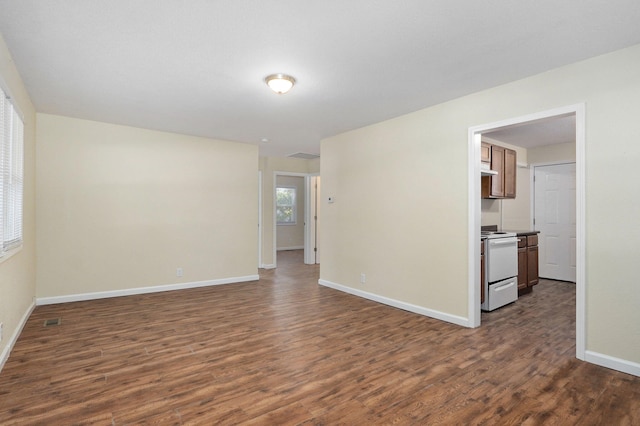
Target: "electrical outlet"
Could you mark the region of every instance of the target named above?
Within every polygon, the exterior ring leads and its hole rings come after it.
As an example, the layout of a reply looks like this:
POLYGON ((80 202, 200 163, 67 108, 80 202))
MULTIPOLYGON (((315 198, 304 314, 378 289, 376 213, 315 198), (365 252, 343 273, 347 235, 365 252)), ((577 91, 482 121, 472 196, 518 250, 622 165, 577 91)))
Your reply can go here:
POLYGON ((183 275, 183 268, 179 267, 176 270, 176 276, 178 277, 182 277, 183 275))
POLYGON ((363 285, 366 281, 366 275, 365 273, 361 273, 360 276, 360 281, 363 285))

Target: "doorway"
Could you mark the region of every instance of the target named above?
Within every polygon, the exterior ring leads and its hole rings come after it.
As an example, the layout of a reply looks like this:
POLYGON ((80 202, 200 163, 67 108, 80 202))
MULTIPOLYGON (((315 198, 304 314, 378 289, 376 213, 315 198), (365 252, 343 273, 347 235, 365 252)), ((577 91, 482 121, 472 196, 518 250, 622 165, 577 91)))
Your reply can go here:
POLYGON ((481 322, 480 305, 480 246, 477 242, 480 240, 481 212, 480 181, 480 155, 482 134, 492 132, 514 126, 519 126, 536 121, 552 119, 556 117, 575 115, 575 143, 576 189, 575 193, 576 207, 576 256, 576 358, 585 360, 585 340, 586 330, 585 307, 586 303, 585 292, 585 198, 585 108, 584 104, 577 104, 497 122, 469 128, 469 189, 468 256, 469 273, 468 290, 468 314, 470 327, 479 327, 481 322))
POLYGON ((319 219, 319 201, 320 175, 311 173, 300 173, 276 171, 273 176, 273 263, 272 268, 277 267, 278 259, 278 253, 286 254, 287 262, 293 262, 309 264, 318 264, 320 251, 318 241, 319 219))

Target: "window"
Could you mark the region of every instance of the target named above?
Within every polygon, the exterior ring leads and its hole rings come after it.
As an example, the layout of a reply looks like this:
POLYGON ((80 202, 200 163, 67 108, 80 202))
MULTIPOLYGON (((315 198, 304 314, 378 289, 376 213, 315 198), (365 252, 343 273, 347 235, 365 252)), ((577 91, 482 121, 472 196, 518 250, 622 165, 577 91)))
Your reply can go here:
POLYGON ((278 225, 295 225, 297 216, 296 211, 296 187, 276 187, 276 216, 278 225))
POLYGON ((22 120, 5 92, 0 88, 0 227, 0 258, 4 255, 7 251, 22 244, 22 218, 23 196, 23 138, 24 126, 22 120))

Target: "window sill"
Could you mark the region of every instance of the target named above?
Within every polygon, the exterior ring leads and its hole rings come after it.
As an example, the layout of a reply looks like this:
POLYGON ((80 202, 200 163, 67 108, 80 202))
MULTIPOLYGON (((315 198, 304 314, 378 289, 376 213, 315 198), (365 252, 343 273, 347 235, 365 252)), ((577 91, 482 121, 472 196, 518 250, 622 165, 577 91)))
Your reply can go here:
POLYGON ((22 251, 23 245, 24 244, 21 244, 17 246, 10 249, 6 252, 0 257, 0 264, 1 264, 9 259, 21 251, 22 251))

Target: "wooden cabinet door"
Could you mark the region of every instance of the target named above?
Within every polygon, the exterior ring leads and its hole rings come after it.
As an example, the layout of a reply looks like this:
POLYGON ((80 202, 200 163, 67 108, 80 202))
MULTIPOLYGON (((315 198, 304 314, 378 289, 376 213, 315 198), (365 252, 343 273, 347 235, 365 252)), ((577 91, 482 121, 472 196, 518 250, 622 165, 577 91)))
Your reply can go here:
POLYGON ((481 162, 490 163, 491 163, 491 144, 482 141, 481 146, 481 162))
POLYGON ((516 180, 517 160, 517 156, 516 151, 509 149, 504 149, 504 198, 516 198, 516 180))
POLYGON ((516 151, 499 146, 482 142, 482 161, 485 161, 486 156, 485 149, 490 152, 489 156, 491 165, 491 170, 496 171, 496 175, 482 177, 481 188, 481 194, 482 198, 516 198, 516 183, 517 155, 516 151))
POLYGON ((505 148, 498 146, 494 145, 492 146, 491 161, 491 170, 497 171, 499 174, 491 176, 491 184, 490 195, 493 197, 504 197, 505 193, 504 188, 504 172, 505 148))
POLYGON ((538 246, 527 246, 527 264, 528 286, 535 286, 539 282, 538 269, 538 246))
POLYGON ((527 262, 528 258, 527 253, 527 247, 523 248, 519 248, 517 256, 518 256, 518 280, 517 278, 518 286, 518 290, 522 290, 528 288, 528 266, 527 262))

